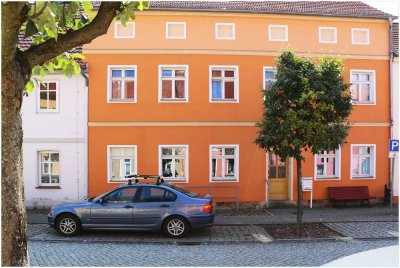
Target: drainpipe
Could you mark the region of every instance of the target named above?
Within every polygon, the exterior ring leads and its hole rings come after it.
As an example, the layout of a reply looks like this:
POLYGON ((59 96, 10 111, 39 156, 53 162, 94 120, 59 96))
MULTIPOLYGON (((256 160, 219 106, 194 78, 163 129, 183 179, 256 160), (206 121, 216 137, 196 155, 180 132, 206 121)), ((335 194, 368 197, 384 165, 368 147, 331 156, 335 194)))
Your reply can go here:
MULTIPOLYGON (((393 85, 392 87, 393 79, 392 75, 393 69, 393 40, 392 35, 393 27, 393 18, 389 16, 389 70, 389 78, 390 84, 389 83, 390 94, 390 139, 393 139, 393 85)), ((393 200, 393 185, 394 167, 394 163, 395 159, 391 157, 390 166, 390 175, 389 179, 390 193, 391 191, 390 198, 390 208, 392 208, 393 200)))
MULTIPOLYGON (((81 69, 81 75, 84 77, 85 81, 85 90, 84 94, 85 98, 86 114, 84 120, 86 123, 84 134, 85 138, 86 146, 86 153, 84 156, 85 165, 86 169, 86 182, 87 180, 86 189, 86 196, 87 198, 89 194, 88 191, 89 185, 88 176, 89 174, 88 165, 88 123, 87 125, 88 119, 88 94, 89 78, 87 74, 88 72, 88 63, 86 63, 85 67, 81 69)), ((78 182, 78 189, 79 187, 79 180, 78 182)))

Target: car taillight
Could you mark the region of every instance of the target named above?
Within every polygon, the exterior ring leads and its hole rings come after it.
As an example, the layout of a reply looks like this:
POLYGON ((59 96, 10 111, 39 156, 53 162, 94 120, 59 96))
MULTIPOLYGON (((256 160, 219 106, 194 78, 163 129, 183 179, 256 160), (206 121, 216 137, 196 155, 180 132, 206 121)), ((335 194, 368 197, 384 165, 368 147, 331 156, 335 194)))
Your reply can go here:
POLYGON ((208 203, 206 204, 205 204, 203 208, 203 212, 210 213, 212 213, 213 209, 213 207, 212 203, 208 203))

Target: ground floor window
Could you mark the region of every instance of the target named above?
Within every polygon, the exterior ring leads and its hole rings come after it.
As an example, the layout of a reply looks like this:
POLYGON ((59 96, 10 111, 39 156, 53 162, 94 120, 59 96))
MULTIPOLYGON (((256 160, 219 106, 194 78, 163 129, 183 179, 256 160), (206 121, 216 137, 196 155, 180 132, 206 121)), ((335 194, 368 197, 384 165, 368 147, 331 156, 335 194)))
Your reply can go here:
POLYGON ((281 159, 276 155, 272 153, 269 153, 268 156, 268 168, 269 166, 268 178, 270 179, 287 178, 287 168, 286 161, 281 161, 281 159))
POLYGON ((160 145, 160 166, 159 168, 161 176, 165 179, 171 181, 179 181, 188 182, 188 145, 160 145))
POLYGON ((239 181, 238 173, 239 165, 238 166, 239 152, 239 145, 211 145, 210 148, 211 161, 210 166, 211 173, 210 176, 212 181, 239 181))
POLYGON ((39 171, 40 175, 39 184, 41 186, 56 186, 60 185, 60 169, 59 156, 59 152, 53 151, 40 151, 39 154, 39 171))
POLYGON ((351 147, 352 156, 351 163, 351 177, 355 179, 360 178, 375 178, 375 145, 364 145, 352 144, 351 147))
POLYGON ((114 181, 125 180, 125 176, 132 175, 137 173, 136 154, 136 146, 131 145, 123 146, 112 145, 108 146, 109 152, 109 176, 110 180, 114 181))
POLYGON ((326 150, 322 151, 315 155, 315 165, 316 179, 337 179, 341 176, 339 175, 340 171, 340 149, 336 149, 338 150, 334 150, 328 151, 326 150))

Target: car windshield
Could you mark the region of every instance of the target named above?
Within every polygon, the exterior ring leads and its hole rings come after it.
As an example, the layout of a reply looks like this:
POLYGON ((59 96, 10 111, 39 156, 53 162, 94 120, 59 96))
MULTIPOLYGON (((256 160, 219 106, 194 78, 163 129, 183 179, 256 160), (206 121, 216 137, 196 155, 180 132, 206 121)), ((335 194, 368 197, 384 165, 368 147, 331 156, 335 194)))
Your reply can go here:
POLYGON ((175 185, 171 185, 171 188, 180 192, 188 196, 193 197, 197 197, 199 194, 195 192, 192 192, 188 190, 187 189, 180 186, 175 185))

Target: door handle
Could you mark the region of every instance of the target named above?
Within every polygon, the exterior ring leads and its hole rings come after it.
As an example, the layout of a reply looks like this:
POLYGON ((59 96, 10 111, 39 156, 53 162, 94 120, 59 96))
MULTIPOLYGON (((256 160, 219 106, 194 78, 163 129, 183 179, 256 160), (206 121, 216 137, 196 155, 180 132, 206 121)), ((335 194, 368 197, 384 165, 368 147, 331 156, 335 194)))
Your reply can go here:
POLYGON ((167 207, 171 207, 169 205, 165 204, 161 205, 160 207, 166 208, 167 207))
POLYGON ((133 206, 129 205, 127 205, 122 208, 133 208, 133 206))

